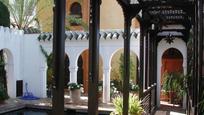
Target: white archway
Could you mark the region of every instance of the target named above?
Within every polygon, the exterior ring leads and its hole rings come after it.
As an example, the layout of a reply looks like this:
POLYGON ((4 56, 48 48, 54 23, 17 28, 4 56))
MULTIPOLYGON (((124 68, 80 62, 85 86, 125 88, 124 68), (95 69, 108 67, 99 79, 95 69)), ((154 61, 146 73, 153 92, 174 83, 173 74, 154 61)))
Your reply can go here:
MULTIPOLYGON (((102 58, 104 59, 103 80, 103 102, 106 103, 110 102, 110 88, 111 70, 112 66, 111 68, 111 62, 113 57, 115 53, 122 49, 124 49, 120 46, 117 46, 113 47, 105 47, 101 50, 102 54, 102 58)), ((135 56, 136 54, 136 56, 139 61, 139 55, 138 55, 139 53, 137 47, 131 47, 131 51, 135 56)))
MULTIPOLYGON (((84 90, 84 94, 88 94, 88 74, 89 70, 88 72, 89 65, 88 67, 89 63, 89 49, 85 48, 87 49, 85 49, 82 51, 80 53, 76 58, 77 59, 77 63, 75 69, 76 67, 76 72, 75 70, 76 75, 72 77, 76 77, 73 79, 77 80, 75 82, 79 83, 79 81, 81 81, 83 85, 84 90), (78 70, 83 70, 82 76, 79 75, 77 75, 81 73, 77 73, 81 71, 78 70), (78 61, 81 60, 81 62, 78 61)), ((97 80, 102 81, 104 76, 103 75, 103 59, 100 53, 99 56, 99 79, 97 80)))
MULTIPOLYGON (((120 49, 115 50, 112 54, 110 58, 110 64, 109 65, 111 66, 111 70, 113 67, 112 63, 113 65, 113 61, 117 61, 120 59, 118 59, 120 56, 120 54, 124 54, 124 49, 122 48, 118 48, 120 49), (115 60, 114 58, 115 56, 115 60)), ((130 51, 130 57, 131 55, 130 59, 132 59, 130 61, 136 62, 132 64, 136 64, 136 66, 138 66, 139 58, 138 59, 138 54, 136 52, 136 50, 135 52, 132 48, 130 51)), ((134 68, 137 69, 137 68, 138 67, 134 68)))
POLYGON ((183 57, 183 72, 185 76, 187 73, 187 46, 185 42, 181 39, 179 38, 175 38, 173 42, 174 43, 168 44, 170 43, 167 43, 165 39, 163 39, 158 43, 157 52, 157 107, 161 106, 160 105, 160 96, 161 84, 160 80, 161 82, 161 74, 162 60, 162 56, 165 51, 171 48, 174 48, 181 52, 183 57))

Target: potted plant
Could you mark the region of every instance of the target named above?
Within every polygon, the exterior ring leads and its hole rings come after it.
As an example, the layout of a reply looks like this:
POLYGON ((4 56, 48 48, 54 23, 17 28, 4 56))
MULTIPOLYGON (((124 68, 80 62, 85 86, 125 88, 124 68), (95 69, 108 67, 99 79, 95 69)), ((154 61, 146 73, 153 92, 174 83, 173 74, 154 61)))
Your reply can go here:
MULTIPOLYGON (((141 105, 141 101, 139 100, 138 96, 134 95, 131 94, 129 97, 129 104, 128 115, 142 115, 144 112, 144 110, 141 105)), ((110 114, 113 115, 122 115, 123 111, 123 98, 120 96, 118 96, 113 99, 113 103, 115 107, 115 111, 110 114)))
POLYGON ((81 85, 76 83, 68 83, 68 88, 70 91, 70 97, 72 102, 74 103, 78 103, 80 100, 81 92, 80 87, 81 89, 81 85))
POLYGON ((0 84, 0 103, 4 103, 5 100, 9 98, 7 93, 6 90, 2 84, 0 84))
POLYGON ((129 89, 130 87, 130 92, 135 95, 138 95, 139 87, 138 85, 131 82, 130 81, 129 89))
POLYGON ((182 100, 184 93, 185 95, 186 90, 185 85, 185 81, 186 79, 184 75, 180 73, 176 72, 174 73, 165 73, 164 78, 163 87, 162 87, 165 92, 168 93, 170 99, 170 103, 172 103, 176 98, 178 103, 179 102, 182 100))

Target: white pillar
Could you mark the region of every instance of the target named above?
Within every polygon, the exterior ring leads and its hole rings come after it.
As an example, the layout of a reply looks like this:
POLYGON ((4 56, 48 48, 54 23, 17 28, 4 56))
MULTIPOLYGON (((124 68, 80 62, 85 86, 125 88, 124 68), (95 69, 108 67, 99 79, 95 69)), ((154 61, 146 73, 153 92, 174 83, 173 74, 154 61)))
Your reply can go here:
POLYGON ((78 67, 76 66, 71 66, 69 67, 70 73, 70 82, 73 83, 77 83, 77 73, 78 67))
POLYGON ((158 47, 157 52, 158 50, 157 61, 157 106, 159 109, 160 105, 160 97, 161 85, 160 81, 161 77, 161 69, 162 65, 161 60, 162 59, 161 56, 162 55, 160 50, 159 49, 158 47))
POLYGON ((186 75, 187 75, 187 61, 186 57, 184 57, 183 62, 183 74, 186 75))
MULTIPOLYGON (((185 77, 187 74, 187 59, 188 58, 184 57, 183 62, 183 73, 185 77)), ((183 109, 186 109, 187 100, 187 96, 186 93, 183 97, 183 109)), ((185 54, 184 56, 186 56, 185 54)))
POLYGON ((16 78, 14 78, 14 74, 13 76, 14 72, 13 69, 14 71, 13 67, 14 65, 13 64, 9 64, 9 63, 5 65, 6 75, 7 82, 7 86, 8 94, 10 98, 16 98, 16 78))
POLYGON ((104 68, 103 81, 103 103, 107 103, 110 102, 110 75, 111 67, 106 67, 104 68))
POLYGON ((42 95, 40 95, 44 98, 47 97, 47 66, 43 67, 41 67, 40 72, 41 70, 42 78, 42 95))

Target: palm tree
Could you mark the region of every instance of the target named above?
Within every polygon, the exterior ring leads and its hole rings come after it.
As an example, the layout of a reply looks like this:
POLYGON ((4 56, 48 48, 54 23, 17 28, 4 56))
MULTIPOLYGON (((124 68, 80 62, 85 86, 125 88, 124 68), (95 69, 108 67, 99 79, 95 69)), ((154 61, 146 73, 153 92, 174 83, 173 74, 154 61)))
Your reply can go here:
POLYGON ((10 27, 10 15, 7 7, 1 2, 0 3, 0 10, 1 8, 0 13, 0 26, 10 27))
MULTIPOLYGON (((39 0, 13 0, 10 2, 7 1, 9 0, 0 0, 3 3, 7 6, 10 12, 11 17, 10 15, 11 24, 13 27, 17 27, 19 29, 23 29, 38 25, 39 27, 37 16, 39 13, 43 8, 39 9, 37 9, 37 7, 39 0)), ((46 4, 49 5, 53 5, 51 4, 46 4)))
MULTIPOLYGON (((16 28, 16 27, 19 29, 24 29, 32 27, 36 27, 36 25, 38 29, 40 28, 39 25, 40 25, 38 20, 38 16, 40 15, 44 8, 48 7, 53 6, 53 0, 49 0, 45 1, 47 2, 46 6, 41 6, 41 8, 37 8, 38 4, 41 1, 39 0, 12 0, 10 3, 9 0, 0 0, 0 2, 4 3, 8 8, 10 13, 10 15, 11 25, 16 28)), ((66 28, 67 30, 71 30, 73 28, 70 26, 70 22, 73 23, 77 23, 75 24, 81 25, 84 30, 87 30, 88 27, 86 23, 83 22, 81 18, 78 18, 70 15, 66 17, 68 18, 67 19, 68 23, 66 24, 66 28)))

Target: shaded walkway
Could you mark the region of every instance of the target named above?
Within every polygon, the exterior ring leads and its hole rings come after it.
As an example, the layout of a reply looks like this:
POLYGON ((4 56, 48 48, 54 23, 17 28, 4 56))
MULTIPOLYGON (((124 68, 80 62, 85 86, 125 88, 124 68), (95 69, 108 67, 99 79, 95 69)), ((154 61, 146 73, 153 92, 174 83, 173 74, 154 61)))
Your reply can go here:
POLYGON ((163 102, 160 107, 159 110, 156 111, 155 115, 186 115, 185 112, 185 110, 183 109, 178 105, 166 104, 168 103, 163 102))

